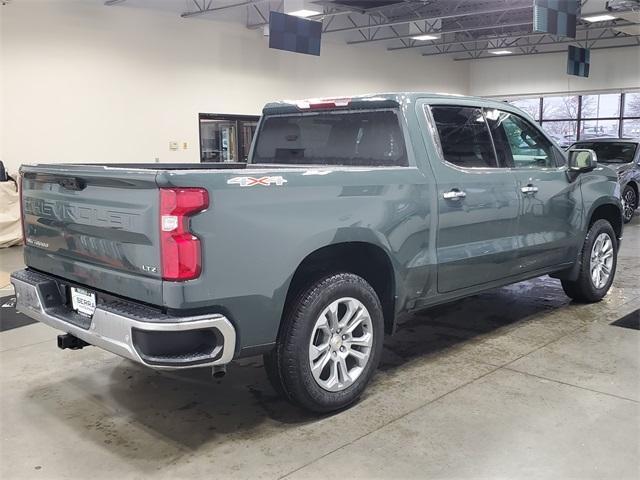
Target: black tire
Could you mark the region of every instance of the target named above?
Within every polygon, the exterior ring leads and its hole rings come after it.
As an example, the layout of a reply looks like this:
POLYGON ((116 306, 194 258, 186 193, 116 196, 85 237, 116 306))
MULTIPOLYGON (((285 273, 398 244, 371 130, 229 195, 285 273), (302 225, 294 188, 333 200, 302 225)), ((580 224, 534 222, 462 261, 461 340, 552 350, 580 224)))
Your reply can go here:
POLYGON ((384 337, 384 322, 381 304, 375 291, 362 277, 349 273, 336 273, 321 279, 303 291, 286 309, 276 348, 264 356, 264 362, 268 377, 275 389, 290 401, 311 411, 325 413, 341 409, 353 403, 360 397, 377 368, 380 359, 384 337), (368 310, 373 338, 368 360, 358 376, 352 384, 340 391, 329 391, 321 387, 313 376, 309 362, 309 346, 316 322, 324 310, 333 302, 345 297, 352 298, 360 302, 368 310))
POLYGON ((638 206, 638 196, 634 188, 630 185, 626 185, 624 189, 621 197, 623 200, 623 219, 624 223, 628 223, 632 220, 634 213, 638 206))
POLYGON ((618 244, 616 236, 612 226, 608 221, 602 219, 596 221, 590 228, 584 242, 581 253, 579 274, 577 280, 574 281, 562 280, 562 287, 566 294, 572 299, 580 302, 591 303, 600 301, 607 293, 610 288, 615 276, 617 261, 618 244), (609 278, 601 288, 597 288, 591 276, 591 255, 594 244, 597 238, 603 233, 608 235, 611 240, 613 251, 613 258, 609 278))

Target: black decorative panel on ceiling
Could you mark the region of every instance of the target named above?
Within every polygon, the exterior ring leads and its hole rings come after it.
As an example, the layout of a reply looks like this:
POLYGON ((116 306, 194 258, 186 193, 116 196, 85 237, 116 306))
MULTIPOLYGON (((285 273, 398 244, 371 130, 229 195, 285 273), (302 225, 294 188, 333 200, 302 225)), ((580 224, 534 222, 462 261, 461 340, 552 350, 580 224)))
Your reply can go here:
POLYGON ((543 32, 565 37, 575 38, 577 19, 579 15, 579 0, 534 0, 533 18, 533 30, 536 32, 543 32))
POLYGON ((269 25, 269 48, 319 56, 320 52, 322 28, 322 22, 304 19, 299 17, 278 12, 271 11, 269 25))
POLYGON ((588 77, 590 68, 590 50, 573 46, 569 46, 568 49, 567 70, 567 74, 584 77, 588 77))

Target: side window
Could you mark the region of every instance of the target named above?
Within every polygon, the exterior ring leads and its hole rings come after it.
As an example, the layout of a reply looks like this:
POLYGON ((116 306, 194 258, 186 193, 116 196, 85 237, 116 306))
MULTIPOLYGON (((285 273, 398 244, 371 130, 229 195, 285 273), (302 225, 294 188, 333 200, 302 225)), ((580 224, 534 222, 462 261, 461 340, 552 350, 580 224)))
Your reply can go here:
POLYGON ((466 168, 494 168, 498 166, 489 131, 481 109, 472 107, 452 106, 432 106, 431 110, 439 137, 444 158, 447 162, 466 168))
POLYGON ((516 168, 556 168, 556 163, 552 143, 541 133, 527 121, 519 116, 495 109, 487 109, 485 113, 493 138, 499 160, 502 164, 512 165, 516 168))

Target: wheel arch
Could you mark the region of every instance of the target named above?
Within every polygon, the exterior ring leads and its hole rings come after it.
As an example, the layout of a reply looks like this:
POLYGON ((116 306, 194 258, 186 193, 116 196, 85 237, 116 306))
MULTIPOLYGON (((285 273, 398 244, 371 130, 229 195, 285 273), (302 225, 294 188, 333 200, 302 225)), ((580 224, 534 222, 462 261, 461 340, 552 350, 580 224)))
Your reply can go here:
POLYGON ((622 230, 623 226, 622 211, 619 202, 605 201, 593 206, 589 215, 589 222, 586 227, 586 232, 598 220, 602 219, 606 220, 611 224, 618 239, 622 239, 622 230))
POLYGON ((395 325, 396 281, 396 276, 391 257, 383 247, 373 243, 362 241, 348 241, 331 244, 317 248, 302 259, 295 271, 289 284, 283 311, 283 317, 289 307, 296 298, 308 285, 326 275, 339 272, 350 272, 362 277, 372 286, 381 302, 383 311, 386 333, 392 333, 395 325))
MULTIPOLYGON (((597 221, 601 219, 607 220, 612 226, 618 241, 622 238, 622 231, 623 225, 622 212, 619 200, 614 197, 608 198, 602 198, 601 201, 591 206, 588 217, 588 223, 585 224, 584 234, 580 238, 584 239, 592 225, 597 221)), ((578 278, 582 263, 581 259, 582 253, 582 245, 580 245, 575 263, 567 269, 553 273, 549 276, 563 280, 575 281, 578 278)))

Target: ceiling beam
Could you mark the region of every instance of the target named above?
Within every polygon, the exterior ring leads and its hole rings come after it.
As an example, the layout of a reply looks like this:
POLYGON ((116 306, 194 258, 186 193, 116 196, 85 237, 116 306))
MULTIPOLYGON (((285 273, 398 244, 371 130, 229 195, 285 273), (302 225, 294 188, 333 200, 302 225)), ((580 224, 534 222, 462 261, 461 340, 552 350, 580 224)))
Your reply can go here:
MULTIPOLYGON (((588 39, 584 39, 567 40, 559 41, 527 43, 528 44, 519 44, 515 43, 511 45, 501 47, 488 45, 482 48, 468 48, 463 46, 464 50, 456 50, 447 52, 445 53, 450 54, 476 52, 485 52, 489 50, 513 48, 522 48, 543 46, 550 45, 586 42, 588 39)), ((605 37, 603 36, 592 40, 596 41, 609 40, 616 40, 624 38, 631 38, 639 36, 637 35, 623 37, 614 35, 605 37)), ((433 56, 442 55, 442 53, 436 52, 431 53, 423 53, 422 56, 433 56)), ((516 55, 514 54, 504 54, 505 57, 516 55)), ((483 42, 475 42, 479 44, 483 42)))
MULTIPOLYGON (((335 17, 342 15, 350 15, 356 13, 361 13, 353 10, 330 10, 319 14, 306 17, 307 19, 316 20, 322 20, 326 18, 332 19, 335 17)), ((268 21, 256 23, 247 24, 247 28, 254 29, 262 27, 268 25, 268 21)), ((322 33, 327 33, 324 29, 322 33)))
POLYGON ((231 4, 223 5, 215 7, 211 7, 212 1, 202 0, 203 4, 207 3, 207 7, 201 8, 197 2, 198 1, 193 0, 194 4, 200 9, 192 11, 183 12, 180 16, 183 18, 188 18, 205 14, 218 11, 234 8, 248 6, 263 2, 266 0, 246 0, 231 4))
MULTIPOLYGON (((502 24, 495 24, 483 26, 470 27, 455 29, 437 31, 438 34, 457 33, 472 31, 488 30, 493 29, 527 26, 532 25, 532 22, 518 22, 520 23, 502 24)), ((417 35, 416 33, 391 37, 374 38, 369 40, 364 40, 348 41, 347 44, 358 44, 375 42, 380 41, 396 40, 406 38, 410 38, 417 35)), ((396 49, 414 48, 412 45, 408 47, 402 47, 396 49)), ((421 44, 419 47, 429 46, 429 44, 421 44)))
POLYGON ((439 15, 432 14, 425 17, 418 17, 410 19, 406 19, 401 21, 385 22, 377 24, 339 28, 328 30, 324 33, 333 33, 363 30, 375 28, 397 26, 417 22, 441 19, 449 19, 467 16, 500 13, 528 9, 532 9, 531 5, 527 6, 523 6, 510 8, 494 9, 479 11, 469 11, 465 12, 439 15))
MULTIPOLYGON (((612 22, 607 22, 607 25, 596 27, 588 25, 577 27, 577 32, 586 31, 594 31, 622 26, 626 26, 633 25, 633 23, 628 22, 616 24, 612 24, 612 22)), ((438 42, 437 40, 434 40, 429 43, 420 41, 414 42, 411 46, 388 47, 388 50, 402 50, 410 48, 425 48, 443 44, 438 42)), ((502 38, 527 37, 553 35, 547 32, 528 32, 526 33, 506 33, 501 35, 497 35, 495 39, 502 38)), ((483 39, 472 39, 468 40, 461 40, 445 43, 444 44, 451 44, 466 43, 485 40, 483 39)), ((466 28, 468 29, 453 30, 446 32, 445 30, 439 33, 460 33, 475 30, 471 28, 466 28)), ((484 29, 505 27, 509 27, 509 25, 497 25, 493 27, 481 27, 484 29)), ((390 37, 385 40, 395 40, 401 37, 392 38, 390 37)), ((530 21, 527 25, 533 25, 530 21)))
MULTIPOLYGON (((479 43, 499 40, 510 41, 511 39, 518 40, 526 38, 527 39, 535 37, 543 37, 547 36, 554 37, 554 35, 547 32, 532 32, 528 33, 506 34, 488 37, 467 39, 433 43, 419 45, 423 48, 434 48, 446 46, 467 44, 472 43, 479 43)), ((609 26, 604 26, 602 27, 590 27, 587 29, 582 29, 577 31, 593 32, 602 30, 603 31, 611 30, 615 27, 609 26)), ((578 42, 583 41, 592 40, 594 39, 584 38, 569 39, 569 42, 578 42)), ((398 50, 403 49, 406 47, 392 47, 387 50, 398 50)), ((424 56, 428 56, 428 54, 423 54, 424 56)), ((560 39, 558 42, 552 42, 555 43, 559 43, 560 39)))
MULTIPOLYGON (((503 58, 519 56, 538 55, 543 54, 562 53, 566 53, 568 49, 563 49, 561 50, 555 50, 535 52, 512 54, 500 56, 490 55, 465 58, 454 58, 453 61, 462 61, 483 59, 496 58, 503 58)), ((598 47, 593 47, 589 50, 600 50, 620 48, 636 47, 640 46, 640 42, 637 41, 629 44, 619 45, 604 46, 598 47)), ((467 53, 465 52, 456 52, 459 53, 467 53)))

